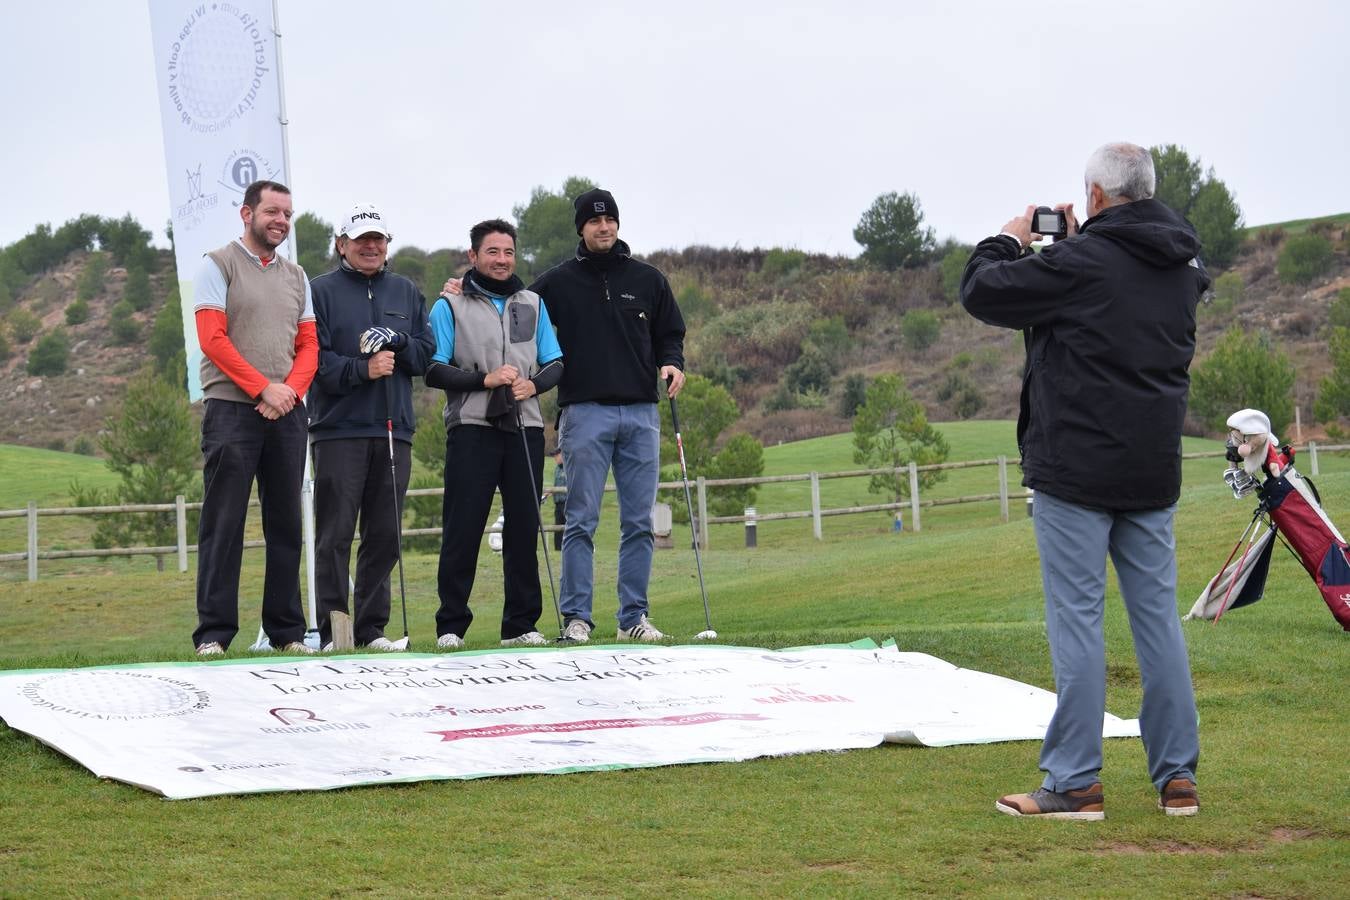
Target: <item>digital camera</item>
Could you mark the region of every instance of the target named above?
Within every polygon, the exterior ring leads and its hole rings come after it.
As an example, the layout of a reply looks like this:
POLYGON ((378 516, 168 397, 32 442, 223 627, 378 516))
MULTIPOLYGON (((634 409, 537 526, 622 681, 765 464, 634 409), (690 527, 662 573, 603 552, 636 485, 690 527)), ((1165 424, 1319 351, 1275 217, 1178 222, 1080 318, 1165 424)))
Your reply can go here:
POLYGON ((1061 239, 1068 236, 1067 218, 1064 212, 1041 206, 1036 209, 1032 216, 1031 231, 1048 238, 1061 239))

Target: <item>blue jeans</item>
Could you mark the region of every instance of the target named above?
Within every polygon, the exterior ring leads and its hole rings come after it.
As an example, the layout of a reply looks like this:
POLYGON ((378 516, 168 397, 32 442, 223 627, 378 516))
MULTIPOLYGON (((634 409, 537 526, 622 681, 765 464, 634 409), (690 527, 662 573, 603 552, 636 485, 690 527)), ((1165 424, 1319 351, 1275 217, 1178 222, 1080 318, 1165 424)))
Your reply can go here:
POLYGON ((647 593, 654 548, 651 513, 659 477, 660 425, 656 403, 609 405, 587 402, 564 406, 559 439, 565 460, 568 488, 563 539, 560 606, 564 617, 592 623, 594 538, 607 474, 612 466, 619 501, 620 531, 617 584, 619 628, 631 628, 648 609, 647 593))
POLYGON ((1098 781, 1102 760, 1102 732, 1105 709, 1106 666, 1103 628, 1107 554, 1114 565, 1131 628, 1143 691, 1139 719, 1151 779, 1158 790, 1175 777, 1194 780, 1199 753, 1197 714, 1184 636, 1181 631, 1176 598, 1176 565, 1173 526, 1175 507, 1141 511, 1112 511, 1076 505, 1037 490, 1033 521, 1040 553, 1046 605, 1046 623, 1057 693, 1057 705, 1041 751, 1040 768, 1047 773, 1042 786, 1056 792, 1086 788, 1098 781))

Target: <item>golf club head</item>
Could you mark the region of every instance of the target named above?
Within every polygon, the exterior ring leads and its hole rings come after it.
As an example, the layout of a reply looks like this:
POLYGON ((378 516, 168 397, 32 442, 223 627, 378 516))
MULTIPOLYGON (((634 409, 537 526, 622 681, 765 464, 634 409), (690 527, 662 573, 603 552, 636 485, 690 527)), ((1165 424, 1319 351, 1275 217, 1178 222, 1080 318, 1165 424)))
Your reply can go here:
POLYGON ((716 640, 718 637, 717 631, 710 629, 695 634, 695 640, 716 640))
POLYGON ((410 645, 410 639, 406 634, 405 636, 392 642, 395 651, 405 651, 409 649, 410 645))

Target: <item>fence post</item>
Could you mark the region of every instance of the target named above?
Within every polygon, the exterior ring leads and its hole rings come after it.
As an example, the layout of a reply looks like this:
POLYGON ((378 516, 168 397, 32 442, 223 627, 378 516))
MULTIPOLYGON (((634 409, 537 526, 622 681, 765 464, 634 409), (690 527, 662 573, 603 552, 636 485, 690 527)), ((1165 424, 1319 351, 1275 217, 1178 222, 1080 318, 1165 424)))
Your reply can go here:
POLYGON ((36 500, 27 502, 27 573, 28 581, 33 582, 37 581, 38 526, 37 507, 36 500))
POLYGON ((709 535, 707 505, 707 496, 706 481, 704 476, 700 475, 697 478, 698 512, 698 537, 701 548, 707 550, 709 546, 709 535))
POLYGON ((178 494, 175 499, 175 508, 177 539, 178 561, 178 572, 185 573, 188 569, 188 556, 187 552, 185 495, 178 494))
POLYGON ((814 471, 810 473, 811 507, 813 522, 813 532, 816 540, 823 540, 820 492, 819 474, 814 471))
POLYGON ((1308 445, 1308 449, 1310 461, 1310 475, 1317 476, 1320 474, 1318 465, 1317 446, 1315 441, 1309 441, 1308 445))
POLYGON ((921 529, 920 515, 919 483, 916 463, 912 461, 908 464, 910 492, 912 525, 914 532, 918 533, 921 529))
POLYGON ((998 460, 998 479, 1001 519, 1006 524, 1009 520, 1009 507, 1007 465, 1007 459, 1006 455, 999 455, 998 460))

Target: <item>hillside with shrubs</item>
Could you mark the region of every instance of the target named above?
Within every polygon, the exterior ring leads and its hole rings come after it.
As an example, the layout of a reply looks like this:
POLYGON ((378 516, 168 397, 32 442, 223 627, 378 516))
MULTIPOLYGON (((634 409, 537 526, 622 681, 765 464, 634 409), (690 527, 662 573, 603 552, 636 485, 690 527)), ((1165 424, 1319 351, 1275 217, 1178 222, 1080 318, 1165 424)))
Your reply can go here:
MULTIPOLYGON (((767 444, 847 431, 869 383, 882 374, 898 374, 932 421, 1015 417, 1023 353, 1020 335, 982 325, 962 311, 955 294, 969 247, 932 243, 891 268, 866 255, 856 259, 777 248, 745 250, 696 246, 644 254, 667 274, 688 322, 687 355, 690 370, 728 389, 739 411, 719 441, 744 432, 767 444)), ((106 418, 117 413, 129 379, 145 368, 181 380, 182 329, 172 255, 149 245, 150 233, 133 221, 85 216, 54 229, 44 224, 0 254, 0 442, 97 453, 106 418)), ((1296 405, 1304 437, 1338 435, 1350 420, 1350 214, 1325 219, 1246 229, 1238 236, 1229 266, 1213 269, 1216 290, 1200 310, 1190 433, 1214 433, 1215 416, 1243 405, 1288 405, 1270 410, 1281 435, 1291 437, 1296 405), (1240 371, 1204 374, 1212 358, 1240 371)), ((392 267, 413 277, 433 299, 445 277, 468 266, 463 249, 427 251, 405 246, 392 257, 392 267)), ((331 266, 329 225, 312 216, 300 216, 296 230, 303 262, 315 273, 331 266)), ((547 262, 521 232, 522 267, 547 262)), ((435 410, 435 393, 422 387, 424 410, 435 410)), ((528 205, 515 210, 522 221, 533 211, 528 205)))

